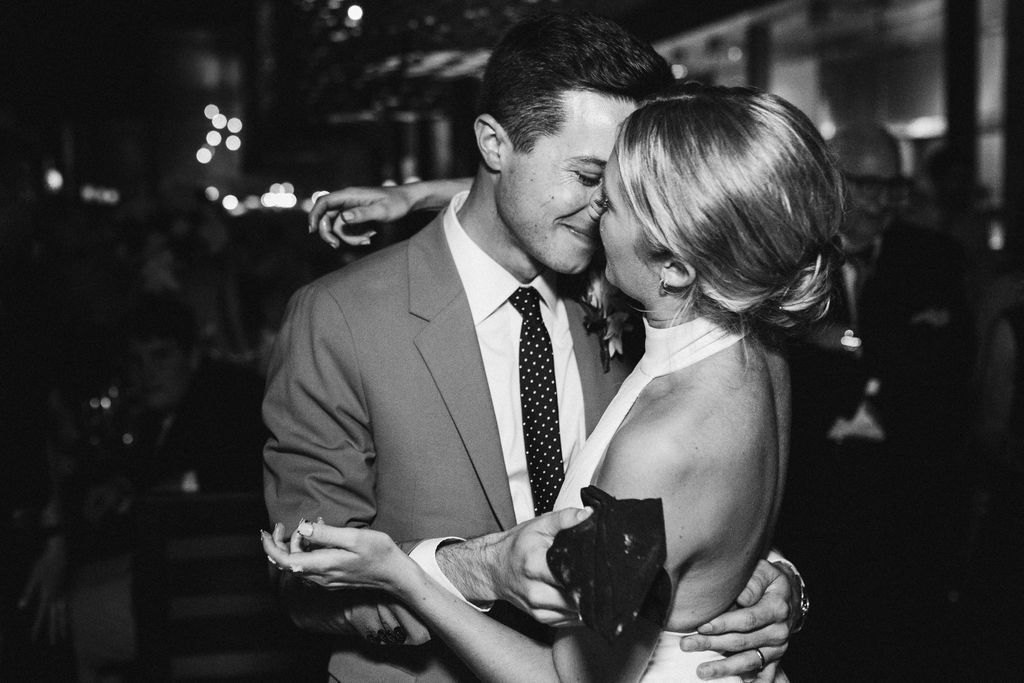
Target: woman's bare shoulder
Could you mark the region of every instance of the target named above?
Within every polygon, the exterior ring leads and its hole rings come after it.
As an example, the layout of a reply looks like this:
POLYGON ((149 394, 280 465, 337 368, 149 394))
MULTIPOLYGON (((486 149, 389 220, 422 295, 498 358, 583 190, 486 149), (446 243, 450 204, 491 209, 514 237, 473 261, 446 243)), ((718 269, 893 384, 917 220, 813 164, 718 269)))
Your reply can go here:
POLYGON ((775 455, 773 448, 764 449, 764 444, 776 444, 777 428, 775 401, 768 364, 706 366, 702 371, 660 378, 649 385, 611 442, 603 473, 616 479, 636 480, 636 486, 649 487, 660 482, 676 487, 681 479, 691 480, 698 475, 721 477, 745 476, 758 461, 775 455))

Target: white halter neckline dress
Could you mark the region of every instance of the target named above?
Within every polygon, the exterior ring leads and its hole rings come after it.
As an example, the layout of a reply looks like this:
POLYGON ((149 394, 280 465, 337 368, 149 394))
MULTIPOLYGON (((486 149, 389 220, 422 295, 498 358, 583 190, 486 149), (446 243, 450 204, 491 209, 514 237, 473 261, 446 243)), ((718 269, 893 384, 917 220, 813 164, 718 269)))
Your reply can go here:
MULTIPOLYGON (((696 319, 667 328, 654 328, 644 321, 646 336, 644 355, 634 370, 623 383, 580 452, 570 461, 560 493, 553 508, 583 507, 579 490, 591 484, 595 474, 604 459, 609 443, 642 391, 651 380, 697 363, 739 342, 743 336, 729 332, 705 318, 696 319)), ((679 641, 683 634, 665 631, 661 635, 642 679, 642 683, 687 683, 700 681, 696 674, 696 668, 700 663, 722 658, 719 652, 683 652, 679 647, 679 641)), ((738 676, 716 681, 739 682, 738 676)))

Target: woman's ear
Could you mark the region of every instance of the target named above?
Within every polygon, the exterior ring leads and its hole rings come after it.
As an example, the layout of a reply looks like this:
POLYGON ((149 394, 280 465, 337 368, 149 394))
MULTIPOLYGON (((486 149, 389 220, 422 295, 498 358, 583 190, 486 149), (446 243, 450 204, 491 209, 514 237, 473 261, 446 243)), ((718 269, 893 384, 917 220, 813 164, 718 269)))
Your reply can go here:
POLYGON ((474 122, 474 131, 479 152, 485 165, 492 171, 500 171, 502 167, 502 162, 506 154, 512 149, 510 139, 502 126, 489 114, 480 114, 474 122))
POLYGON ((661 280, 661 287, 666 293, 673 294, 680 294, 695 281, 696 275, 695 269, 687 262, 675 261, 671 261, 663 264, 660 272, 661 280))

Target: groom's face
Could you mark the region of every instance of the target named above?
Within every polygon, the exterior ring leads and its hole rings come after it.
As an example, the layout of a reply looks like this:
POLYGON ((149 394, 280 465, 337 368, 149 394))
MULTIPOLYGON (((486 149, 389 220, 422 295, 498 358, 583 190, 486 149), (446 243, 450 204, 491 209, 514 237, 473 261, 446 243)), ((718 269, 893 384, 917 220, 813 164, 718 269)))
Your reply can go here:
POLYGON ((509 164, 503 168, 497 191, 498 212, 509 233, 514 248, 520 250, 527 260, 560 273, 574 273, 584 270, 600 246, 597 223, 589 206, 600 185, 607 160, 612 152, 619 124, 636 108, 634 103, 590 92, 570 91, 564 97, 565 120, 558 134, 538 137, 530 152, 514 152, 509 164))

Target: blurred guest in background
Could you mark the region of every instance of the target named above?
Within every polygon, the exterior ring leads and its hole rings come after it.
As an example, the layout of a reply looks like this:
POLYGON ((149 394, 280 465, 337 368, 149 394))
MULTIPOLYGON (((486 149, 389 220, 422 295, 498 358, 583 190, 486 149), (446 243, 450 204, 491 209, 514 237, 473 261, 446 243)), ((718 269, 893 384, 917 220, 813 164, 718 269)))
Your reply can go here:
MULTIPOLYGON (((978 403, 974 422, 975 444, 972 462, 979 472, 974 496, 975 514, 970 534, 962 598, 964 622, 956 641, 963 643, 963 661, 970 663, 972 673, 987 680, 1011 680, 1019 676, 1019 670, 1002 655, 1016 646, 1020 614, 1024 611, 1024 590, 1020 585, 1020 577, 1024 571, 1024 299, 1006 308, 996 318, 982 348, 978 370, 978 403)), ((1016 270, 1017 281, 1024 284, 1024 270, 1016 270)))
POLYGON ((132 463, 134 486, 142 491, 155 488, 212 491, 259 490, 263 469, 259 457, 266 435, 260 416, 263 382, 255 372, 243 367, 203 357, 197 345, 196 318, 191 309, 172 299, 147 296, 128 316, 124 328, 128 346, 127 399, 138 407, 138 414, 134 417, 135 433, 132 446, 138 453, 132 463))
POLYGON ((43 255, 37 232, 38 186, 42 171, 38 155, 19 133, 0 129, 0 468, 0 527, 9 551, 0 575, 0 680, 62 680, 69 674, 60 664, 68 659, 57 644, 65 623, 65 602, 51 586, 63 579, 64 562, 39 562, 39 558, 65 558, 63 537, 59 533, 59 511, 51 484, 52 460, 48 455, 48 402, 61 373, 59 278, 43 255))
MULTIPOLYGON (((850 202, 841 238, 847 260, 835 285, 838 295, 826 323, 793 351, 794 435, 792 474, 780 544, 807 551, 794 550, 794 556, 814 567, 809 577, 821 572, 822 599, 825 624, 808 636, 807 648, 829 653, 830 664, 864 633, 872 630, 883 648, 898 647, 901 656, 881 657, 874 662, 900 661, 927 637, 929 615, 944 604, 954 537, 948 534, 965 510, 956 488, 963 447, 972 330, 964 296, 965 261, 962 248, 947 236, 896 220, 896 204, 901 189, 899 150, 895 140, 880 127, 856 127, 840 130, 831 142, 847 181, 850 202), (839 588, 854 583, 845 572, 876 579, 859 583, 866 593, 839 588), (897 616, 880 625, 874 615, 887 610, 897 616), (815 635, 825 640, 812 645, 815 635)), ((853 668, 872 664, 856 656, 853 668)), ((884 672, 863 671, 866 680, 884 672)))
MULTIPOLYGON (((144 296, 126 316, 120 328, 125 339, 123 381, 112 377, 102 396, 90 400, 95 406, 84 420, 66 405, 58 412, 73 434, 64 440, 75 468, 63 488, 62 526, 69 531, 63 556, 44 554, 40 559, 55 584, 61 567, 70 564, 68 594, 70 630, 80 682, 87 683, 115 671, 125 673, 135 656, 131 598, 131 515, 134 498, 149 493, 186 494, 194 492, 257 491, 263 474, 260 454, 266 435, 260 416, 263 380, 250 369, 204 358, 197 347, 196 317, 190 307, 167 297, 144 296)), ((48 592, 61 594, 66 586, 49 584, 48 592)))

